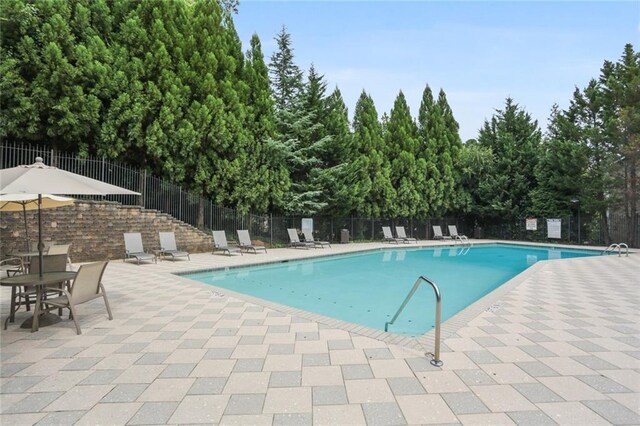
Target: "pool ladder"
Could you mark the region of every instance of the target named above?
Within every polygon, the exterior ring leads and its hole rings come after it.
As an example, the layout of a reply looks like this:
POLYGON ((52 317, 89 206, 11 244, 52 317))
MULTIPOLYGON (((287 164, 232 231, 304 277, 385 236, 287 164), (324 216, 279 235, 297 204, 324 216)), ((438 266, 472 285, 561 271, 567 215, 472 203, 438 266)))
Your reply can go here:
POLYGON ((625 243, 619 243, 615 244, 615 243, 610 245, 607 249, 606 249, 601 253, 604 254, 613 253, 617 248, 618 252, 618 256, 621 257, 622 249, 623 247, 625 250, 626 257, 628 257, 629 252, 628 245, 625 243))
POLYGON ((454 240, 456 244, 459 243, 463 245, 466 245, 471 246, 471 244, 467 237, 463 235, 456 235, 454 238, 454 240))
POLYGON ((426 282, 433 288, 436 298, 435 331, 435 348, 432 361, 430 361, 433 366, 442 366, 443 362, 440 358, 440 339, 441 317, 441 294, 439 289, 435 282, 424 276, 420 276, 416 281, 414 285, 405 299, 392 319, 385 323, 385 331, 388 331, 388 326, 393 324, 422 283, 426 282))

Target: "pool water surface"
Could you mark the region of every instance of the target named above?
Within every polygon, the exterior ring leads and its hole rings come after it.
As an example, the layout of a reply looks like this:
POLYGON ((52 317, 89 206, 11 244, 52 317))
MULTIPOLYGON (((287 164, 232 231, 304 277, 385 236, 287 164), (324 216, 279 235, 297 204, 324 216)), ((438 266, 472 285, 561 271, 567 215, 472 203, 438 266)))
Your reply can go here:
MULTIPOLYGON (((391 319, 419 276, 423 275, 436 282, 442 295, 442 320, 444 321, 539 261, 599 255, 597 251, 493 244, 469 247, 406 248, 391 248, 368 252, 222 270, 191 273, 182 276, 187 278, 273 302, 384 331, 385 323, 391 319)), ((428 286, 421 286, 394 324, 389 327, 389 332, 414 336, 422 335, 434 326, 435 298, 433 290, 428 286)))

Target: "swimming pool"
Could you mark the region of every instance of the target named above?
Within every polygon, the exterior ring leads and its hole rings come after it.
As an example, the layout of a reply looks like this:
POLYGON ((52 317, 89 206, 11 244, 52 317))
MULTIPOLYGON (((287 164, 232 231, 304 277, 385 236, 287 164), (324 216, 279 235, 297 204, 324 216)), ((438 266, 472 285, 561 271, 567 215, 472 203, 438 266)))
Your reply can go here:
MULTIPOLYGON (((562 248, 491 244, 464 248, 459 247, 416 248, 392 248, 360 253, 214 271, 200 272, 182 275, 187 278, 281 304, 373 328, 384 330, 385 323, 391 319, 418 277, 423 274, 436 282, 442 294, 442 321, 446 320, 538 261, 600 255, 595 251, 566 249, 562 248)), ((429 331, 434 325, 435 297, 430 286, 421 286, 401 315, 388 330, 393 333, 417 336, 429 331)))

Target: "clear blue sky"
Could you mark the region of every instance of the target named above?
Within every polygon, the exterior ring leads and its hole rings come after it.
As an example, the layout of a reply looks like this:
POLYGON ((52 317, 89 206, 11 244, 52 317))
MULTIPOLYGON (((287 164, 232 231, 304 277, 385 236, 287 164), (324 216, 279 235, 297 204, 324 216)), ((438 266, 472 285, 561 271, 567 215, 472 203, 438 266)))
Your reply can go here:
POLYGON ((443 2, 421 1, 405 2, 383 1, 271 1, 241 0, 239 11, 234 20, 245 51, 253 33, 259 34, 267 63, 276 46, 274 38, 284 24, 291 35, 296 63, 305 71, 313 63, 319 73, 324 74, 330 91, 337 86, 341 91, 351 116, 360 93, 364 90, 373 97, 379 114, 389 113, 400 89, 405 94, 412 112, 416 117, 424 87, 428 83, 436 95, 440 88, 444 89, 460 127, 462 140, 475 137, 484 121, 492 116, 495 110, 503 107, 505 98, 510 96, 536 119, 545 131, 551 106, 556 102, 563 108, 567 107, 575 87, 583 88, 591 78, 597 78, 604 60, 618 61, 626 43, 632 43, 636 51, 640 50, 640 2, 443 2))

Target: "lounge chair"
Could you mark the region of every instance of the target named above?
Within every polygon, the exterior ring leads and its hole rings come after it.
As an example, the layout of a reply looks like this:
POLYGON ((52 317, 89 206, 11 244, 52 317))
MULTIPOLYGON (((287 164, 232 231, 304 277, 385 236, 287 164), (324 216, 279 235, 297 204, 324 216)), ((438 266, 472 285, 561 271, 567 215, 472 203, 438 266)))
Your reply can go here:
POLYGON ((237 230, 239 245, 241 249, 246 251, 253 250, 254 253, 257 253, 258 250, 263 250, 266 254, 267 250, 265 246, 253 245, 248 230, 237 230))
POLYGON ((68 308, 70 311, 70 316, 73 320, 76 328, 77 334, 80 335, 81 331, 78 321, 76 306, 82 303, 101 297, 104 299, 108 315, 109 321, 113 318, 104 287, 101 280, 108 261, 94 262, 96 263, 85 264, 80 267, 72 284, 69 290, 63 289, 61 291, 62 295, 43 301, 47 307, 45 311, 56 309, 68 308))
POLYGON ((406 234, 405 230, 403 226, 396 226, 396 234, 398 238, 402 239, 406 242, 416 242, 417 244, 417 239, 412 237, 407 237, 406 234))
POLYGON ((142 261, 150 261, 157 262, 157 259, 155 255, 150 253, 145 252, 142 241, 141 233, 124 233, 125 253, 125 259, 122 260, 125 261, 130 258, 135 258, 138 265, 142 261))
POLYGON ((434 236, 433 238, 434 240, 441 239, 452 239, 450 238, 452 237, 443 235, 442 230, 440 225, 433 225, 432 227, 434 232, 434 236))
POLYGON ((467 238, 465 235, 461 234, 458 233, 456 225, 448 225, 449 233, 451 237, 451 238, 455 239, 459 237, 467 238))
POLYGON ((236 246, 230 247, 227 242, 225 231, 220 230, 218 231, 212 231, 214 242, 212 253, 213 254, 218 251, 226 252, 229 256, 233 251, 233 253, 238 252, 242 255, 241 248, 236 246))
POLYGON ((401 242, 406 242, 402 239, 393 237, 390 226, 384 226, 382 227, 383 235, 384 235, 383 242, 387 242, 391 243, 392 242, 397 244, 401 242))
POLYGON ((330 242, 326 241, 318 241, 314 239, 313 235, 313 231, 309 229, 303 229, 302 231, 304 235, 305 239, 305 242, 309 242, 314 244, 315 247, 319 247, 323 248, 326 246, 331 247, 330 242))
POLYGON ((160 248, 160 255, 164 257, 170 256, 173 262, 178 257, 187 257, 190 261, 190 256, 188 252, 178 250, 177 247, 174 232, 159 232, 160 248))
POLYGON ((306 249, 315 247, 315 244, 311 242, 306 241, 304 242, 300 241, 298 234, 296 229, 288 228, 287 231, 289 236, 290 242, 290 247, 301 247, 306 249))

